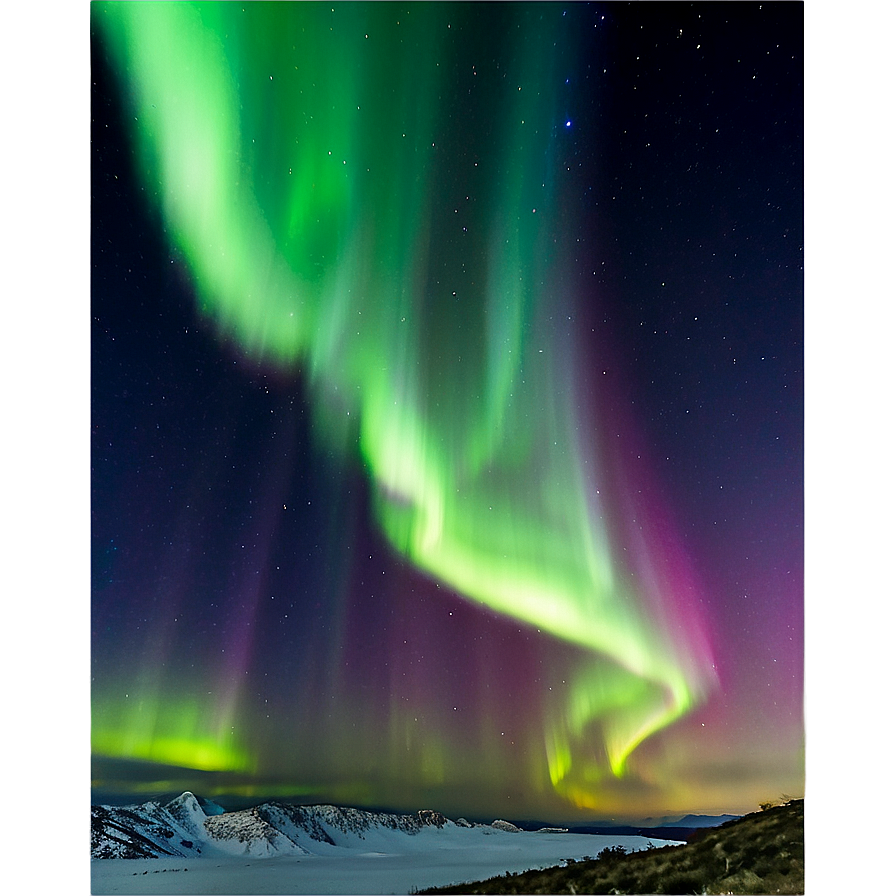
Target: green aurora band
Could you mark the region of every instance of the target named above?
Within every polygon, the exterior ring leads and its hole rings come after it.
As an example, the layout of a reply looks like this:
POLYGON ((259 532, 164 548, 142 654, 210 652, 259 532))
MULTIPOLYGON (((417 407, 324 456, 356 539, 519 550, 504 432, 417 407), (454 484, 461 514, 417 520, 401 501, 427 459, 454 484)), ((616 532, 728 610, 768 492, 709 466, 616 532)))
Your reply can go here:
MULTIPOLYGON (((371 480, 376 522, 398 553, 466 598, 582 649, 582 668, 544 727, 545 767, 556 792, 580 806, 598 805, 602 779, 625 775, 627 758, 642 741, 699 704, 713 683, 711 660, 699 626, 679 621, 688 588, 649 559, 633 568, 614 542, 606 493, 619 493, 610 461, 584 433, 601 426, 583 418, 574 346, 551 319, 574 312, 575 298, 556 239, 568 216, 553 179, 560 87, 571 62, 558 19, 538 4, 501 4, 489 14, 502 22, 487 38, 497 65, 477 73, 479 95, 458 100, 453 55, 462 41, 476 40, 476 10, 464 4, 100 3, 92 15, 113 55, 134 115, 133 130, 146 191, 158 202, 171 244, 186 258, 201 311, 223 337, 253 359, 302 373, 313 400, 319 438, 345 452, 357 452, 371 480), (470 120, 468 147, 458 149, 458 118, 470 120)), ((157 717, 139 733, 115 734, 128 720, 94 715, 94 751, 206 768, 253 769, 249 748, 232 743, 217 757, 207 725, 157 717)))

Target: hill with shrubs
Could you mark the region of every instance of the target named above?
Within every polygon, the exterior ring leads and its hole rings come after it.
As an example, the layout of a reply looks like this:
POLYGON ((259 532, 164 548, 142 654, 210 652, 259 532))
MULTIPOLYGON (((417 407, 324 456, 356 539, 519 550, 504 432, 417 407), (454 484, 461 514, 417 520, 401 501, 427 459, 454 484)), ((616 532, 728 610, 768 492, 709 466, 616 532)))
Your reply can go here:
POLYGON ((667 846, 628 855, 622 847, 607 847, 595 859, 582 861, 568 860, 563 866, 502 876, 483 881, 420 891, 426 893, 481 894, 792 894, 804 894, 804 801, 800 799, 773 806, 767 805, 760 811, 715 827, 696 830, 685 845, 667 846))

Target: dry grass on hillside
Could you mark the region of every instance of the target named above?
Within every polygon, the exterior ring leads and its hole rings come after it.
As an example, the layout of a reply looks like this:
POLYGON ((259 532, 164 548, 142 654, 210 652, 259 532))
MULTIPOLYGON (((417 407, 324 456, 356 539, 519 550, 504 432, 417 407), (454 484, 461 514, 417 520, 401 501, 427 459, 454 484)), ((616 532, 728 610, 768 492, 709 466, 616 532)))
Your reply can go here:
POLYGON ((564 866, 489 879, 485 881, 420 891, 426 893, 489 894, 748 894, 803 894, 804 890, 803 800, 793 800, 785 805, 773 807, 698 833, 693 842, 686 845, 666 847, 625 855, 618 849, 607 849, 595 860, 568 863, 564 866))

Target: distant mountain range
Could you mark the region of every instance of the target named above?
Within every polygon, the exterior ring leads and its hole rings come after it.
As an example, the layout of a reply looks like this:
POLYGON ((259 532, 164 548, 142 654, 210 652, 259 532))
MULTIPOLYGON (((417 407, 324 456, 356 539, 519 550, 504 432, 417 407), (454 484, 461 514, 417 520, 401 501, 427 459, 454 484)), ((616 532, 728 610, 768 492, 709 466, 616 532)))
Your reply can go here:
MULTIPOLYGON (((642 831, 655 831, 668 828, 693 830, 701 828, 715 827, 743 816, 730 814, 716 815, 705 815, 689 814, 684 816, 670 815, 622 821, 604 819, 585 822, 568 822, 563 824, 562 829, 566 831, 585 833, 605 832, 622 833, 636 833, 642 831)), ((526 830, 535 830, 540 828, 557 827, 556 822, 536 821, 517 821, 518 826, 526 830)))
POLYGON ((722 815, 718 816, 700 815, 689 814, 677 820, 664 822, 658 827, 695 828, 699 828, 716 827, 727 822, 742 817, 735 815, 722 815))
POLYGON ((428 829, 459 833, 464 829, 481 833, 521 831, 518 826, 499 819, 490 825, 474 824, 462 818, 452 821, 436 811, 426 810, 404 815, 372 812, 328 805, 299 806, 270 802, 248 809, 226 812, 214 803, 199 800, 193 793, 186 792, 166 803, 150 801, 140 805, 119 807, 100 805, 91 807, 91 857, 96 859, 111 858, 193 857, 210 854, 264 857, 283 855, 319 855, 331 848, 364 848, 370 851, 386 848, 397 838, 414 837, 428 829))
MULTIPOLYGON (((437 811, 423 810, 410 814, 371 811, 327 805, 305 806, 268 802, 250 808, 228 811, 215 803, 186 792, 168 801, 155 800, 132 806, 94 805, 91 809, 91 858, 146 858, 170 856, 231 855, 265 856, 321 854, 338 847, 372 851, 394 847, 396 836, 407 847, 407 837, 414 837, 427 829, 440 831, 455 838, 464 831, 484 833, 522 831, 522 827, 500 819, 488 824, 474 823, 462 818, 452 821, 437 811)), ((695 829, 715 827, 739 816, 687 815, 646 820, 646 825, 621 825, 599 823, 563 828, 525 824, 525 828, 546 832, 626 836, 637 835, 668 840, 685 840, 695 829)))
MULTIPOLYGON (((742 816, 728 814, 715 816, 689 814, 684 816, 663 816, 625 824, 612 821, 597 821, 584 824, 573 824, 564 829, 570 833, 581 834, 594 834, 614 836, 639 836, 654 839, 665 839, 685 841, 697 830, 717 827, 742 816)), ((530 829, 530 825, 525 826, 530 829)))

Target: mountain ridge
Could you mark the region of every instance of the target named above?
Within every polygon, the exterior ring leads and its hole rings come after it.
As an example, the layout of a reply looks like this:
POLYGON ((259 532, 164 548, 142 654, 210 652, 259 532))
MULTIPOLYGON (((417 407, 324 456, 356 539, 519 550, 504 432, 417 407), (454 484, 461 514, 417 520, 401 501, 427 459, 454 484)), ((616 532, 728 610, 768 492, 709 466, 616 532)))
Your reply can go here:
MULTIPOLYGON (((505 819, 523 830, 534 831, 544 828, 562 828, 568 831, 600 830, 622 830, 653 829, 663 827, 713 827, 735 818, 743 817, 743 814, 719 814, 695 813, 685 815, 669 813, 663 815, 583 818, 512 816, 505 819)), ((276 803, 282 805, 331 805, 341 808, 361 808, 342 803, 329 801, 322 794, 320 803, 308 803, 308 796, 282 797, 276 796, 251 798, 230 794, 215 796, 214 800, 204 797, 199 793, 193 793, 206 815, 218 814, 252 808, 267 803, 276 803)), ((91 805, 125 808, 134 805, 135 794, 100 789, 91 791, 91 805)), ((387 804, 366 805, 362 811, 380 814, 400 816, 415 813, 418 809, 387 804)), ((170 790, 151 792, 142 802, 152 801, 164 805, 182 796, 182 792, 170 790)), ((469 821, 475 824, 491 824, 494 819, 485 815, 469 814, 458 816, 455 821, 469 821)))
POLYGON ((357 848, 362 840, 369 846, 387 847, 396 836, 416 836, 427 830, 457 829, 476 830, 485 833, 521 833, 521 829, 509 822, 497 818, 490 826, 461 819, 454 821, 434 810, 422 809, 412 814, 384 813, 327 804, 308 806, 269 801, 246 809, 219 812, 216 804, 200 800, 189 790, 164 803, 153 800, 131 806, 95 805, 91 807, 91 859, 120 858, 193 857, 211 853, 260 857, 280 855, 312 855, 328 849, 357 848))

